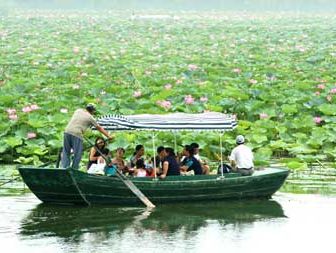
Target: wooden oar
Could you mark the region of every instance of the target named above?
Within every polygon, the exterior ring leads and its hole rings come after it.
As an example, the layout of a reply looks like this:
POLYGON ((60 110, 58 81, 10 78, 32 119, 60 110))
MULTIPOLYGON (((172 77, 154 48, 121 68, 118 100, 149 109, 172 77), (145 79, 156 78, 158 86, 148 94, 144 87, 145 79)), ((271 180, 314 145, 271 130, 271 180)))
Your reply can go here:
MULTIPOLYGON (((131 181, 117 169, 116 172, 117 177, 136 195, 146 206, 150 208, 154 208, 155 206, 138 188, 134 185, 132 181, 131 181)), ((95 147, 96 151, 101 155, 106 162, 106 164, 110 164, 111 162, 110 158, 104 155, 97 147, 97 146, 92 143, 88 138, 84 137, 87 142, 92 146, 95 147)))

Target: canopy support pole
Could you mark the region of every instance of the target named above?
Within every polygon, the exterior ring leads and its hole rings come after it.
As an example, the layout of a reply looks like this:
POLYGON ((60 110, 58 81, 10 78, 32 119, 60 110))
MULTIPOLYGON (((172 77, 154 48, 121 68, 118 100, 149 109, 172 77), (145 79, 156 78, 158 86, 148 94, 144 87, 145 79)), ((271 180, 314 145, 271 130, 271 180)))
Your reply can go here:
POLYGON ((156 151, 155 144, 155 133, 153 130, 152 136, 153 152, 153 164, 154 176, 155 180, 157 178, 156 167, 157 167, 156 164, 156 153, 155 149, 156 151))
POLYGON ((174 150, 177 155, 177 144, 176 131, 173 131, 174 135, 174 150))
POLYGON ((222 138, 222 132, 220 132, 220 146, 221 160, 221 168, 220 166, 221 170, 221 177, 224 178, 223 167, 223 153, 222 138))

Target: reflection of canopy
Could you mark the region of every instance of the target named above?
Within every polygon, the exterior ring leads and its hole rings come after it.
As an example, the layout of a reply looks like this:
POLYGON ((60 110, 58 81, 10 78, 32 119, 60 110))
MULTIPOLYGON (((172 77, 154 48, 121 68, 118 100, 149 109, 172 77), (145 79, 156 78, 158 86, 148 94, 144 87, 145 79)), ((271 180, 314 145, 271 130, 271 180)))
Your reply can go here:
POLYGON ((191 114, 182 113, 162 114, 163 115, 155 114, 144 114, 124 116, 118 115, 109 115, 101 117, 97 122, 107 130, 160 130, 158 131, 171 130, 177 131, 186 130, 196 130, 207 131, 211 130, 224 131, 232 130, 237 126, 237 122, 234 116, 215 112, 209 112, 211 113, 191 114))

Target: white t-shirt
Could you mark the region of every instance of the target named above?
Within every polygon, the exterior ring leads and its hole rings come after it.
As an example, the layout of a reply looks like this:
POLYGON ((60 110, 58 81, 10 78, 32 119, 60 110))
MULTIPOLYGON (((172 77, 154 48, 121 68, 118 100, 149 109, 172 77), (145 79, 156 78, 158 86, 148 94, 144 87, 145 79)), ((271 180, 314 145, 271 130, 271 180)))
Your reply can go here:
POLYGON ((241 144, 239 145, 233 149, 229 158, 231 160, 235 161, 237 168, 246 168, 246 169, 254 167, 253 160, 253 154, 251 149, 245 145, 243 144, 241 144))
POLYGON ((199 161, 201 161, 200 155, 199 154, 195 154, 194 157, 199 161))

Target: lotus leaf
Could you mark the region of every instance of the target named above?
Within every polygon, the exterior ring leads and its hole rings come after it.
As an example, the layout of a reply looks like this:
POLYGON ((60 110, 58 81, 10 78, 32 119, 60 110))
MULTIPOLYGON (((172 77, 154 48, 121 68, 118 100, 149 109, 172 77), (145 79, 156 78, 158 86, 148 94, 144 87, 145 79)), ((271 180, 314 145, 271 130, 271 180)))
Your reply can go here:
POLYGON ((4 138, 5 145, 6 144, 13 148, 22 144, 23 142, 21 138, 17 137, 8 137, 4 138))

